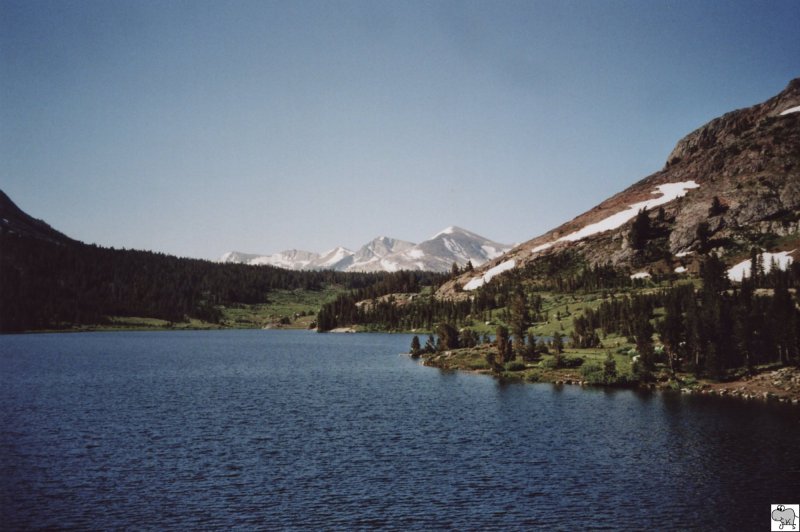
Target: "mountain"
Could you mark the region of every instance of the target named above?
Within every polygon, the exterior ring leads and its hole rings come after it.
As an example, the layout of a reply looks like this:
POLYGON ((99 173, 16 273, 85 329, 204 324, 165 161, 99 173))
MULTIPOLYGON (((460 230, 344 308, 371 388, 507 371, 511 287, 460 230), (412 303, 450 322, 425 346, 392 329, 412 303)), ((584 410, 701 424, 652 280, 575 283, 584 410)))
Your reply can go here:
POLYGON ((290 269, 296 269, 298 270, 307 269, 311 263, 318 259, 319 255, 307 251, 291 249, 275 255, 266 257, 260 256, 250 260, 248 264, 259 265, 267 265, 290 269))
POLYGON ((368 272, 409 270, 450 272, 453 262, 462 267, 471 261, 474 266, 478 266, 510 249, 508 245, 498 243, 466 230, 452 226, 440 232, 424 242, 417 244, 384 236, 377 237, 354 252, 342 247, 338 247, 323 254, 291 250, 272 255, 257 255, 234 252, 228 252, 221 257, 220 261, 250 264, 268 264, 296 270, 318 270, 329 269, 339 271, 368 272))
POLYGON ((44 221, 34 218, 23 211, 10 199, 10 197, 0 190, 0 231, 5 234, 30 237, 54 243, 63 244, 74 243, 75 241, 62 233, 54 229, 44 221))
POLYGON ((436 271, 449 271, 454 263, 462 267, 469 262, 474 266, 478 266, 503 254, 510 246, 491 241, 479 235, 458 227, 451 226, 438 233, 431 238, 409 249, 393 259, 405 269, 416 269, 436 271))
POLYGON ((391 258, 413 247, 413 243, 384 236, 381 236, 376 238, 364 245, 356 252, 352 256, 352 261, 348 264, 338 266, 344 271, 360 271, 365 272, 388 271, 397 271, 401 269, 409 269, 399 267, 391 258))
POLYGON ((337 247, 323 254, 311 262, 312 269, 321 269, 346 270, 349 265, 352 264, 354 252, 344 247, 337 247))
POLYGON ((517 246, 506 254, 444 285, 437 295, 451 298, 463 289, 468 291, 479 287, 505 271, 522 269, 535 270, 537 264, 567 256, 574 262, 593 265, 610 263, 618 267, 628 268, 632 275, 642 277, 660 273, 691 274, 699 270, 699 256, 713 250, 733 269, 747 264, 751 248, 756 247, 786 257, 782 262, 787 265, 800 251, 800 82, 799 78, 791 81, 781 93, 763 103, 728 113, 704 125, 680 140, 670 154, 663 168, 566 223, 517 246), (637 224, 637 229, 632 229, 641 209, 647 214, 637 224))

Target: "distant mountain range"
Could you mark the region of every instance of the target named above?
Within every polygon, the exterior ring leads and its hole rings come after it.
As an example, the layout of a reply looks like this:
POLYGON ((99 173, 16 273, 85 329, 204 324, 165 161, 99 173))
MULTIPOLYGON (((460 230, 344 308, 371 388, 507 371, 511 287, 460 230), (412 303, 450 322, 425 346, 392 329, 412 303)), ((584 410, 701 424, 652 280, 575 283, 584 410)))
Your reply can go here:
POLYGON ((270 255, 247 254, 235 251, 225 253, 219 260, 224 263, 240 263, 254 265, 270 265, 295 270, 325 270, 365 272, 412 270, 445 272, 450 270, 454 262, 463 268, 469 261, 476 267, 500 256, 513 246, 495 242, 459 227, 451 226, 438 233, 426 241, 417 244, 384 236, 377 237, 354 252, 341 246, 321 254, 299 250, 289 250, 270 255))

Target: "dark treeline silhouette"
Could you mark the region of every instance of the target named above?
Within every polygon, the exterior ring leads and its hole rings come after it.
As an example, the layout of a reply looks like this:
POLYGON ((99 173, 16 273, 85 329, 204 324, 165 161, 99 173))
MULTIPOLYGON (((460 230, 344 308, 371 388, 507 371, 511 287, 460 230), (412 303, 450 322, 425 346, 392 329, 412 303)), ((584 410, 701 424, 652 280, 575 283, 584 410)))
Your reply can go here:
POLYGON ((152 252, 106 248, 74 242, 63 244, 3 232, 0 236, 0 331, 15 331, 55 328, 76 324, 101 324, 110 316, 134 316, 158 318, 178 323, 192 317, 216 323, 220 318, 219 306, 234 303, 267 303, 269 291, 280 289, 318 290, 327 285, 339 285, 347 289, 363 290, 375 285, 393 283, 398 274, 374 273, 349 273, 329 271, 291 271, 269 266, 253 266, 234 264, 221 264, 203 260, 180 258, 152 252))
MULTIPOLYGON (((398 306, 394 297, 390 296, 385 300, 381 299, 371 305, 358 305, 360 301, 373 300, 392 294, 418 294, 423 287, 436 288, 449 278, 446 274, 430 272, 412 271, 402 271, 387 275, 380 281, 341 295, 331 302, 323 306, 317 317, 317 326, 319 331, 327 331, 337 327, 362 324, 373 324, 388 330, 402 328, 406 320, 402 317, 411 309, 398 306)), ((413 303, 407 306, 417 308, 417 304, 413 303)))
POLYGON ((346 325, 369 325, 386 330, 409 330, 418 328, 431 329, 440 322, 455 324, 462 324, 473 308, 470 301, 446 301, 430 298, 401 305, 392 297, 367 305, 358 305, 364 298, 356 292, 340 296, 334 301, 323 306, 318 316, 318 330, 325 331, 346 325))

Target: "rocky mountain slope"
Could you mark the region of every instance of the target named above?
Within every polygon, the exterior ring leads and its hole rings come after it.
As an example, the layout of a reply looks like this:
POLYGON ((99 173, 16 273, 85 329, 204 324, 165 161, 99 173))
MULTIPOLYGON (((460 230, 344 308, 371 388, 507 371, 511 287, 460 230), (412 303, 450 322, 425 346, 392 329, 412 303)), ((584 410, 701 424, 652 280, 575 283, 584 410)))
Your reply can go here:
POLYGON ((369 272, 384 271, 415 270, 448 272, 454 262, 463 268, 470 261, 474 266, 478 266, 501 255, 511 247, 490 240, 464 229, 452 226, 436 234, 430 239, 418 244, 382 236, 374 239, 355 252, 339 246, 323 254, 296 250, 291 250, 271 255, 259 255, 231 252, 224 254, 219 261, 252 264, 267 264, 297 270, 324 270, 369 272))
POLYGON ((505 271, 520 268, 544 258, 569 252, 587 264, 611 264, 629 269, 631 274, 640 276, 669 272, 689 274, 698 270, 698 254, 715 251, 732 267, 746 260, 752 247, 783 254, 785 264, 800 251, 800 82, 800 78, 791 81, 781 93, 761 104, 728 113, 693 131, 677 143, 663 168, 570 221, 513 249, 506 254, 444 285, 437 294, 449 298, 462 290, 473 290, 505 271), (643 207, 649 215, 649 230, 643 247, 635 246, 630 239, 632 222, 643 207))

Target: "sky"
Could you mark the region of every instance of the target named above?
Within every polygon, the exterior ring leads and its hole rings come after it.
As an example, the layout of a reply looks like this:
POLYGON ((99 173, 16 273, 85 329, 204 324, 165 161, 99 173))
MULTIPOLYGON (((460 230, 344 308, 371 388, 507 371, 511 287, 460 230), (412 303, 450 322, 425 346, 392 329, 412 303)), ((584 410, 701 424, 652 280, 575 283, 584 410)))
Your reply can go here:
POLYGON ((420 243, 449 225, 457 225, 502 243, 524 242, 574 217, 657 170, 680 138, 718 115, 767 100, 800 74, 800 3, 796 1, 744 2, 734 0, 602 1, 275 1, 0 1, 0 188, 27 212, 77 240, 107 246, 153 250, 181 256, 216 259, 226 251, 273 253, 292 248, 321 252, 340 245, 355 249, 380 234, 420 243))

